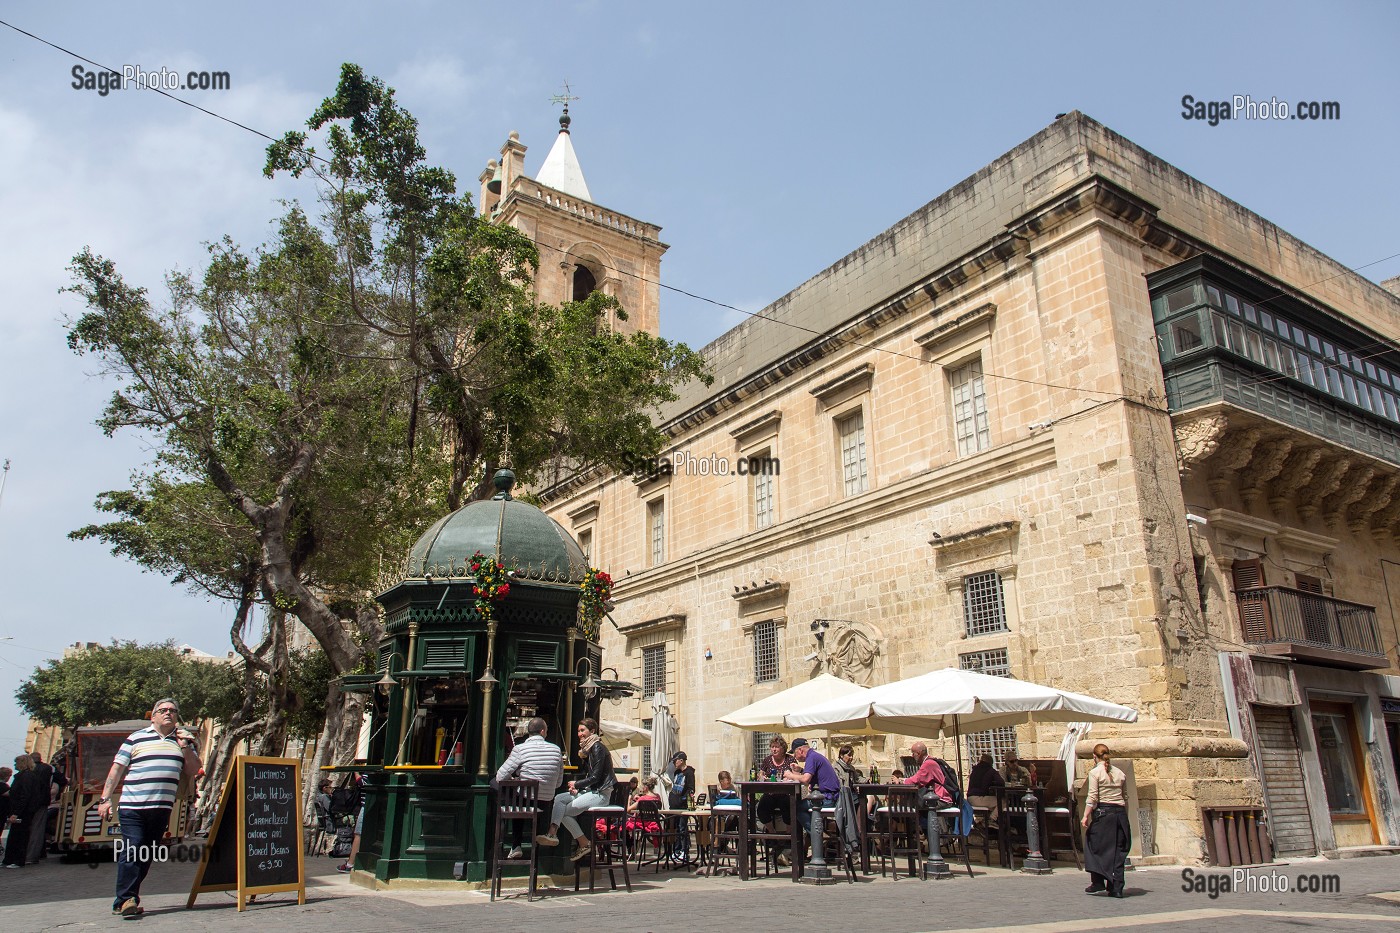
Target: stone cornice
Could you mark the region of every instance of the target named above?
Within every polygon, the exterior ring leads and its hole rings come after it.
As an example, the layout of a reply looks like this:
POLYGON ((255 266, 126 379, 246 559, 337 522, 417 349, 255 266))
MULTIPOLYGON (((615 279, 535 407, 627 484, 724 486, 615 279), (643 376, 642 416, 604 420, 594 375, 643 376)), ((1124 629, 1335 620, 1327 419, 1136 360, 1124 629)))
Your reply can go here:
POLYGON ((687 618, 686 613, 673 613, 628 625, 619 625, 619 632, 629 639, 642 635, 650 635, 684 628, 687 618))
POLYGON ((1009 541, 1018 532, 1020 522, 1016 520, 1007 520, 979 527, 965 532, 945 536, 936 534, 929 544, 937 552, 944 555, 950 555, 964 549, 1005 541, 1009 547, 1009 541))
POLYGON ((875 368, 873 363, 865 363, 808 390, 826 409, 838 405, 858 395, 869 391, 872 383, 875 368))
POLYGON ((915 342, 928 352, 935 354, 946 347, 955 339, 968 335, 975 329, 979 328, 989 334, 997 309, 995 303, 987 302, 915 338, 915 342))
POLYGON ((734 439, 738 447, 742 449, 770 437, 776 436, 782 419, 782 411, 775 409, 730 430, 730 434, 734 439))
POLYGON ((566 513, 572 524, 576 526, 595 520, 599 514, 600 504, 600 499, 591 499, 572 509, 566 513))

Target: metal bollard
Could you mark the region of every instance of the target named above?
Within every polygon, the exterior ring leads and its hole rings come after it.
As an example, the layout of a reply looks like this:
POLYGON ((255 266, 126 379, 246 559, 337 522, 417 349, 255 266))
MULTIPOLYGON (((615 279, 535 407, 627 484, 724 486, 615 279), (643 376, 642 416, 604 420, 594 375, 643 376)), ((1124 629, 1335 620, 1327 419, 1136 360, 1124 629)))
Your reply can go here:
POLYGON ((1041 837, 1038 813, 1038 801, 1033 791, 1028 788, 1021 801, 1026 807, 1027 842, 1029 851, 1023 863, 1022 872, 1039 875, 1053 873, 1048 861, 1041 852, 1041 837))
POLYGON ((934 796, 930 795, 927 801, 926 813, 927 817, 928 853, 923 865, 923 878, 947 879, 954 876, 941 854, 941 823, 938 812, 940 801, 934 796))
POLYGON ((822 808, 825 803, 825 797, 816 789, 807 797, 812 806, 811 815, 810 833, 812 844, 812 857, 804 866, 803 874, 799 880, 803 883, 824 885, 837 883, 824 857, 824 841, 823 837, 824 823, 822 808))

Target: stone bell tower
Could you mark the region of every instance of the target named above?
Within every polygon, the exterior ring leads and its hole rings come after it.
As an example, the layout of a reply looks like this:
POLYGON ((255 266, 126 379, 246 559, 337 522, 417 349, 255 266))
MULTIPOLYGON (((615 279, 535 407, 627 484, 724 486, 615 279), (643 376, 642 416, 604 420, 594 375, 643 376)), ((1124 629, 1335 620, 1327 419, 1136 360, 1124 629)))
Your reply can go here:
POLYGON ((659 270, 661 257, 668 247, 658 239, 660 228, 596 204, 589 189, 572 144, 568 101, 575 98, 564 97, 559 134, 535 178, 524 175, 525 146, 514 131, 502 147, 500 161, 491 160, 481 175, 480 210, 495 222, 510 224, 529 236, 539 247, 540 265, 535 284, 538 299, 553 304, 582 299, 595 290, 617 298, 627 314, 627 320, 611 319, 609 327, 619 333, 646 332, 656 336, 659 331, 659 270))

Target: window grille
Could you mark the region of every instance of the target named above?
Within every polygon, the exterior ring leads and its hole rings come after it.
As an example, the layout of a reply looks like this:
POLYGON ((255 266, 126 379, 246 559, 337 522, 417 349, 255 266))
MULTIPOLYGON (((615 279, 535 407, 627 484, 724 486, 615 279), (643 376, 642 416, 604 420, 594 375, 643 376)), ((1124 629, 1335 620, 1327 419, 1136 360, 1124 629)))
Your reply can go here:
POLYGON ((1010 672, 1007 648, 999 648, 968 653, 959 655, 959 669, 979 672, 991 676, 1010 677, 1010 672))
POLYGON ((1006 619, 1001 577, 995 570, 964 577, 964 613, 967 636, 973 636, 1008 631, 1006 619))
POLYGON ((650 563, 654 566, 659 565, 665 562, 665 502, 663 498, 649 503, 647 508, 650 551, 650 563))
POLYGON ((779 660, 777 624, 773 621, 769 620, 756 623, 753 630, 754 663, 755 683, 773 682, 779 679, 779 660))
MULTIPOLYGON (((642 746, 641 752, 641 777, 646 778, 651 772, 651 748, 649 744, 642 746)), ((648 731, 651 731, 653 724, 653 719, 644 719, 641 726, 648 731)))
POLYGON ((643 649, 643 693, 645 698, 651 698, 656 692, 666 691, 666 647, 662 645, 647 647, 643 649))
POLYGON ((990 448, 990 432, 981 359, 977 358, 949 373, 958 456, 966 456, 990 448))
POLYGON ((778 737, 779 733, 769 732, 752 732, 751 737, 751 762, 756 764, 769 755, 769 744, 774 737, 778 737))
MULTIPOLYGON (((1001 727, 994 729, 971 733, 965 736, 969 766, 976 763, 984 753, 991 754, 995 765, 1000 768, 1007 753, 1016 751, 1017 739, 1015 727, 1001 727)), ((968 653, 959 655, 959 669, 976 671, 992 676, 1010 677, 1010 669, 1007 649, 1000 648, 968 653)))
POLYGON ((848 497, 865 492, 868 488, 867 464, 862 411, 858 410, 838 421, 844 494, 848 497))
MULTIPOLYGON (((755 527, 761 529, 769 527, 774 521, 774 482, 772 473, 766 469, 760 469, 753 474, 753 487, 755 527)), ((769 453, 765 451, 751 458, 751 461, 768 458, 769 453)))

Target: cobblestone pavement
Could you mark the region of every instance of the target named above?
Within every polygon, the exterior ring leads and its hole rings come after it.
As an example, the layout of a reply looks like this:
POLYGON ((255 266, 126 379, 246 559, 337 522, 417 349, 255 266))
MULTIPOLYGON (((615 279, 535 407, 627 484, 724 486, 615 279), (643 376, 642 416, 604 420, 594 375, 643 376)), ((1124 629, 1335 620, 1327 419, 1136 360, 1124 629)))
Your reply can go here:
MULTIPOLYGON (((1220 893, 1217 898, 1183 890, 1182 868, 1143 868, 1129 874, 1128 897, 1122 900, 1085 895, 1086 874, 1059 865, 1051 876, 1033 877, 975 865, 977 877, 924 882, 912 878, 812 887, 777 878, 746 882, 726 877, 707 878, 671 873, 634 875, 634 892, 578 894, 554 888, 531 904, 515 898, 493 903, 477 891, 367 891, 334 872, 331 859, 309 859, 307 905, 297 906, 294 895, 269 895, 240 915, 230 893, 201 894, 193 911, 184 908, 194 866, 176 863, 154 866, 143 895, 146 916, 133 924, 111 916, 114 865, 65 864, 53 857, 37 865, 0 872, 0 931, 38 931, 117 927, 149 930, 361 933, 365 931, 426 931, 489 928, 495 933, 584 929, 702 933, 787 923, 854 929, 863 933, 911 933, 936 930, 1016 931, 1022 933, 1117 930, 1156 931, 1311 929, 1331 931, 1371 931, 1400 925, 1400 861, 1394 857, 1293 861, 1277 870, 1293 884, 1299 876, 1335 875, 1340 889, 1336 894, 1220 893)), ((1197 870, 1206 876, 1229 873, 1197 870)))

